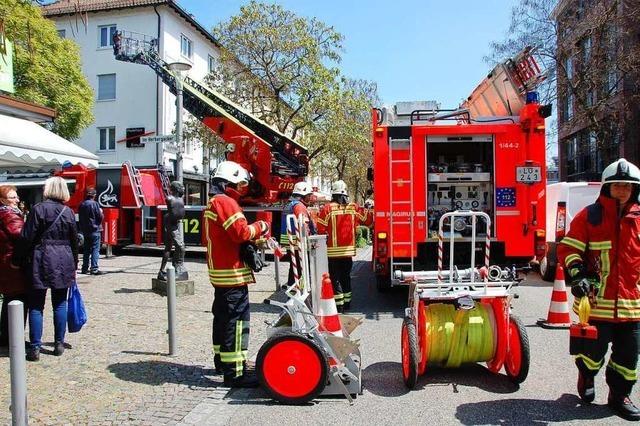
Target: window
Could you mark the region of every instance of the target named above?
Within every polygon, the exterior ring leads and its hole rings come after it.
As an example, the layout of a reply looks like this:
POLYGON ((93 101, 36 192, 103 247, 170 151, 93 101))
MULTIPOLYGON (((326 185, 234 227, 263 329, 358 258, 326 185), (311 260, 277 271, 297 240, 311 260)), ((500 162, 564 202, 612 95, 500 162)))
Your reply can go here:
POLYGON ((572 93, 567 93, 563 106, 563 115, 564 121, 568 121, 572 119, 573 115, 573 104, 574 98, 572 93))
POLYGON ((192 41, 185 36, 181 34, 181 55, 189 59, 191 59, 193 55, 193 45, 192 41))
POLYGON ((66 39, 66 30, 64 29, 62 29, 57 31, 59 37, 64 39, 65 37, 66 39))
POLYGON ((116 25, 109 25, 105 26, 98 26, 98 35, 99 37, 98 46, 102 48, 105 47, 109 47, 113 45, 113 36, 116 31, 116 25))
POLYGON ((214 71, 216 63, 215 64, 215 59, 213 56, 209 55, 208 58, 208 72, 210 72, 210 73, 214 71))
POLYGON ((583 64, 584 65, 586 66, 590 61, 591 60, 592 40, 590 36, 588 36, 582 40, 582 44, 583 64))
POLYGON ((592 89, 587 89, 586 92, 585 100, 587 108, 588 107, 593 107, 595 103, 595 91, 592 89))
POLYGON ((116 74, 105 74, 103 75, 98 75, 98 100, 116 100, 116 74))
POLYGON ((115 151, 115 127, 104 127, 102 128, 98 128, 99 134, 99 151, 115 151))
POLYGON ((567 79, 571 80, 573 77, 573 59, 572 57, 568 57, 565 61, 565 67, 566 75, 567 79))

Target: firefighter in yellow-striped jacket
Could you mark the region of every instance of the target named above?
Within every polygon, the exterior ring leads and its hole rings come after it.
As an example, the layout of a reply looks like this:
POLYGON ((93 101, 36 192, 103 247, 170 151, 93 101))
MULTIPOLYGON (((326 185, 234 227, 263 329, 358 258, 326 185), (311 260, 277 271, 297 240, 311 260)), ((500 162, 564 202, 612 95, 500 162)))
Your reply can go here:
POLYGON ((638 199, 640 192, 640 169, 624 159, 619 159, 605 168, 602 174, 602 190, 596 202, 583 209, 575 216, 570 225, 570 230, 558 246, 558 259, 568 271, 572 294, 577 298, 573 310, 578 312, 578 300, 586 296, 591 305, 589 323, 597 328, 597 338, 589 342, 575 358, 579 372, 577 389, 582 400, 588 404, 595 399, 594 378, 605 362, 605 357, 611 342, 611 353, 606 368, 606 381, 609 387, 608 405, 615 413, 628 420, 640 420, 640 411, 630 399, 633 387, 638 377, 638 354, 640 347, 640 246, 640 206, 638 199))
POLYGON ((329 272, 333 286, 335 302, 339 312, 349 309, 352 298, 351 280, 350 275, 353 262, 352 258, 356 253, 356 228, 361 225, 371 226, 373 222, 373 211, 368 209, 362 209, 357 204, 348 202, 348 196, 346 184, 341 180, 333 183, 331 190, 332 194, 332 201, 324 206, 319 212, 317 221, 318 233, 327 235, 327 247, 329 272))
POLYGON ((241 248, 246 242, 255 240, 268 232, 269 228, 267 222, 259 221, 249 225, 237 201, 243 188, 248 185, 249 173, 237 163, 230 161, 224 161, 218 165, 211 183, 211 191, 213 195, 204 214, 205 231, 207 242, 207 255, 209 278, 215 289, 215 294, 212 308, 213 318, 213 342, 215 369, 224 373, 224 385, 232 387, 258 387, 257 377, 246 369, 246 360, 248 347, 250 315, 249 308, 248 285, 255 282, 253 273, 241 254, 241 248))

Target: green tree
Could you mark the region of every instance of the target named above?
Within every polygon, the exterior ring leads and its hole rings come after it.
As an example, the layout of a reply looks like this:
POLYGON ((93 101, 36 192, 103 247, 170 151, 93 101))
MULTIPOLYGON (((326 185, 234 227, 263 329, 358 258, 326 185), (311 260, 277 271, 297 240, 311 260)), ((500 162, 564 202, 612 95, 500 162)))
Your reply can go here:
POLYGON ((16 97, 56 109, 58 115, 55 120, 53 131, 65 138, 72 139, 79 137, 81 131, 93 121, 92 107, 94 100, 93 92, 82 72, 79 48, 73 41, 60 38, 53 22, 43 17, 38 7, 31 2, 22 0, 1 0, 0 5, 0 21, 4 23, 6 37, 14 43, 14 77, 16 97))

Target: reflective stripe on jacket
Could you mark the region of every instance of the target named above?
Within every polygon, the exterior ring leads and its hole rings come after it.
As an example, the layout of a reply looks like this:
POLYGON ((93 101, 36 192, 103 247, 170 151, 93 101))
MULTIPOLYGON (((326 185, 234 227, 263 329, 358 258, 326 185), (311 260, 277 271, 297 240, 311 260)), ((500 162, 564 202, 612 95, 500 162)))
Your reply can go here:
MULTIPOLYGON (((316 235, 316 226, 310 216, 306 206, 303 202, 298 199, 293 199, 284 207, 281 222, 280 244, 286 247, 289 247, 289 237, 287 231, 287 226, 286 219, 288 215, 293 214, 297 218, 301 215, 307 219, 309 226, 310 235, 316 235)), ((294 234, 293 238, 294 244, 297 239, 294 234)))
POLYGON ((215 287, 232 287, 254 283, 255 279, 252 271, 240 257, 240 247, 243 242, 254 240, 260 236, 260 227, 258 223, 249 225, 238 203, 229 196, 223 194, 219 194, 212 197, 208 206, 204 213, 205 230, 207 242, 207 258, 210 283, 215 287))
POLYGON ((369 226, 373 223, 373 218, 372 211, 358 207, 355 203, 350 203, 346 205, 341 205, 335 202, 332 202, 325 205, 320 211, 318 215, 318 234, 327 234, 327 253, 329 258, 353 257, 356 253, 355 241, 356 233, 356 227, 360 225, 369 226))
MULTIPOLYGON (((558 260, 568 269, 579 261, 586 265, 588 273, 599 276, 599 288, 598 293, 592 305, 590 318, 614 322, 633 321, 640 321, 640 288, 638 284, 640 277, 640 206, 634 202, 618 219, 618 208, 616 200, 601 195, 598 200, 600 207, 592 205, 579 212, 571 222, 570 231, 558 246, 558 260), (588 209, 602 208, 600 224, 591 224, 588 219, 588 209)), ((573 310, 577 312, 578 303, 574 301, 573 310)))

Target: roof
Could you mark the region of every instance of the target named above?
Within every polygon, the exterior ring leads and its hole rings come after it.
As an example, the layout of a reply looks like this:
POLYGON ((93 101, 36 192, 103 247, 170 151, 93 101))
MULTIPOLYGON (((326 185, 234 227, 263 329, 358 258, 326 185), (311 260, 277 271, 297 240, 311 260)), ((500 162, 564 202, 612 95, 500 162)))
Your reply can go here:
POLYGON ((51 17, 80 13, 99 12, 103 11, 127 9, 162 5, 166 5, 170 7, 198 31, 206 38, 217 46, 222 47, 218 40, 187 11, 180 6, 175 0, 58 0, 54 2, 43 6, 42 5, 41 9, 44 16, 51 17))
POLYGON ((57 115, 56 110, 20 99, 10 96, 4 94, 0 94, 0 114, 8 115, 29 120, 36 122, 51 122, 57 115))

